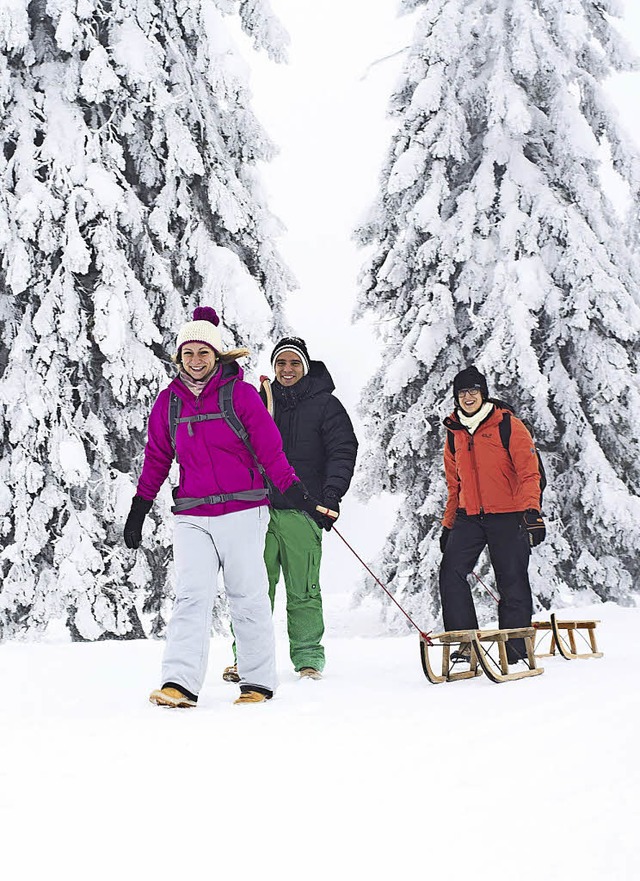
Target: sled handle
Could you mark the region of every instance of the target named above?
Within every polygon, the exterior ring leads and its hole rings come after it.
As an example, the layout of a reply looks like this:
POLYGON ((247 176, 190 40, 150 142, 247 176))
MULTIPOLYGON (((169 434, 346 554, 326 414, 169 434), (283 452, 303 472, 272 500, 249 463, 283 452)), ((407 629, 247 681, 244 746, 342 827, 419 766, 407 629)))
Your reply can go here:
POLYGON ((332 510, 326 507, 320 505, 316 505, 316 510, 322 514, 331 518, 335 520, 339 516, 338 512, 332 510))
POLYGON ((266 405, 267 409, 270 415, 273 417, 274 413, 273 397, 272 393, 270 380, 267 376, 261 375, 260 378, 260 387, 265 391, 266 405))

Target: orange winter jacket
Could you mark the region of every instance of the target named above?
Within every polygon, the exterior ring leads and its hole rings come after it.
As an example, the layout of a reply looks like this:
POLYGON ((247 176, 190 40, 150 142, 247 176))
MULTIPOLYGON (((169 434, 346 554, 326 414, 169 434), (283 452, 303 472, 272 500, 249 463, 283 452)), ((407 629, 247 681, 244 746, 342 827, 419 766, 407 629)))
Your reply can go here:
POLYGON ((508 452, 503 446, 498 428, 505 411, 496 406, 472 434, 460 423, 455 412, 443 422, 452 431, 455 442, 455 457, 445 439, 444 456, 445 472, 448 489, 448 497, 442 525, 450 529, 453 525, 457 509, 464 509, 468 515, 514 512, 540 508, 540 477, 534 441, 521 420, 511 415, 511 434, 508 452))

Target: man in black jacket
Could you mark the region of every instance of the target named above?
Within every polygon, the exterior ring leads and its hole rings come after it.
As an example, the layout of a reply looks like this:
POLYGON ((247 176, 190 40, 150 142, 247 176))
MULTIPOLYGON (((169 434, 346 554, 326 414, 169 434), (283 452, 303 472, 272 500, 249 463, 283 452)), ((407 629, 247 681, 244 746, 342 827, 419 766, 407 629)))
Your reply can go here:
MULTIPOLYGON (((349 416, 340 401, 333 395, 334 383, 324 363, 310 360, 304 339, 288 337, 279 341, 270 356, 276 379, 272 384, 274 419, 282 435, 284 452, 311 497, 320 500, 324 506, 339 513, 340 501, 348 490, 354 470, 358 445, 349 416)), ((272 607, 281 571, 284 577, 287 600, 287 621, 291 661, 301 677, 319 678, 325 663, 325 653, 321 643, 324 627, 319 578, 321 555, 322 527, 330 531, 332 520, 319 514, 316 520, 299 510, 292 509, 283 496, 274 490, 265 553, 272 607)))

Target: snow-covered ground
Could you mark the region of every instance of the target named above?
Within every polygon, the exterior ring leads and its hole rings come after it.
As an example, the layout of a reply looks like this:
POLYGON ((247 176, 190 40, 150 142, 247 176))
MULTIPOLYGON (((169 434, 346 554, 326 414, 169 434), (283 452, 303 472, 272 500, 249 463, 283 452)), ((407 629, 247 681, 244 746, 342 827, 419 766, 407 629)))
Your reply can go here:
POLYGON ((229 659, 229 642, 213 638, 208 678, 197 710, 165 711, 147 703, 147 693, 157 685, 162 642, 1 644, 0 671, 4 697, 0 704, 0 865, 3 879, 178 879, 211 878, 256 879, 449 878, 584 879, 588 881, 635 881, 640 877, 637 638, 640 610, 609 605, 566 612, 601 619, 598 636, 604 659, 567 662, 559 657, 544 660, 543 676, 496 686, 484 679, 432 686, 423 678, 416 637, 359 636, 376 631, 378 612, 370 606, 351 611, 347 595, 327 595, 327 669, 323 682, 298 681, 289 666, 281 604, 276 609, 281 687, 271 704, 233 707, 237 687, 222 682, 220 672, 229 659))

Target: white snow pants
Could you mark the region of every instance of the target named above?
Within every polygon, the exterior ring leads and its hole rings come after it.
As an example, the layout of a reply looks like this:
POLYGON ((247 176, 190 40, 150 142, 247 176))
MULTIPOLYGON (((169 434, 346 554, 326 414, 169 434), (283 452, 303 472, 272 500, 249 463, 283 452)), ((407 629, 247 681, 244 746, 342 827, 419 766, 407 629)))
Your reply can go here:
POLYGON ((276 687, 275 641, 264 556, 265 536, 269 520, 269 509, 266 505, 250 509, 214 517, 179 515, 175 517, 173 548, 176 573, 176 593, 173 613, 168 626, 162 666, 162 684, 170 682, 183 686, 195 695, 199 694, 206 675, 214 600, 216 595, 218 573, 221 568, 236 641, 238 670, 242 685, 255 685, 274 691, 276 687))

